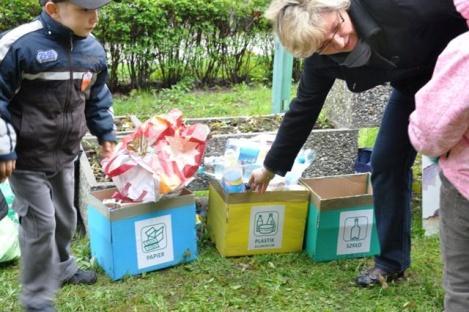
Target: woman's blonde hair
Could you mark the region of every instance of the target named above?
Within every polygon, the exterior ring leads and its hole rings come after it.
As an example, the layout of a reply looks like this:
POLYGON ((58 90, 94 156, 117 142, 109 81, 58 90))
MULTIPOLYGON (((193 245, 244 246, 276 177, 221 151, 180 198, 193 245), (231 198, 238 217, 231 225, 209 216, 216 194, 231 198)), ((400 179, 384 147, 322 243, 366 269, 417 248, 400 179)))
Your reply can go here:
POLYGON ((336 11, 349 8, 350 4, 350 0, 273 0, 264 16, 272 22, 274 31, 278 36, 283 46, 296 57, 308 57, 318 50, 324 41, 325 35, 323 19, 320 13, 336 11))

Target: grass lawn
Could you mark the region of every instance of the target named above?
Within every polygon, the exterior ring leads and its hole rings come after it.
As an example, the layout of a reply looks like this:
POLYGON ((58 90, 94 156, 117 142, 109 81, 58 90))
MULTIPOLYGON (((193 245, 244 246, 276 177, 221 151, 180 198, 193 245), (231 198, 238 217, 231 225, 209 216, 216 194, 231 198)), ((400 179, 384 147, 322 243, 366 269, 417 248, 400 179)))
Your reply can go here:
POLYGON ((150 92, 135 92, 128 96, 115 96, 114 101, 114 109, 116 115, 121 115, 134 114, 143 119, 154 114, 166 113, 173 108, 177 108, 181 109, 186 117, 226 116, 231 115, 245 116, 252 115, 271 114, 271 89, 265 86, 258 86, 254 88, 242 84, 228 90, 224 88, 205 90, 200 90, 193 92, 188 92, 184 86, 177 85, 171 89, 167 89, 158 93, 150 92))
MULTIPOLYGON (((372 263, 371 259, 346 260, 323 263, 315 263, 304 254, 264 255, 248 257, 224 258, 219 255, 211 242, 204 236, 199 243, 199 259, 191 263, 113 282, 89 260, 90 253, 87 237, 77 237, 74 241, 73 250, 81 266, 96 268, 100 272, 97 286, 66 286, 59 291, 56 303, 59 311, 387 311, 442 311, 443 292, 441 286, 441 266, 438 237, 425 238, 422 234, 420 216, 420 186, 417 181, 413 188, 417 193, 414 203, 412 266, 405 281, 369 289, 362 289, 354 286, 353 280, 363 267, 372 263)), ((193 93, 174 91, 174 102, 190 117, 231 114, 246 115, 265 114, 270 112, 270 89, 263 87, 251 88, 241 86, 229 91, 200 91, 193 93)), ((136 113, 141 117, 157 113, 166 112, 169 108, 168 96, 159 102, 158 97, 148 93, 139 93, 129 97, 116 99, 116 115, 136 113)), ((17 262, 0 265, 0 311, 21 311, 17 299, 20 289, 18 281, 19 267, 17 262)))
MULTIPOLYGON (((442 311, 443 292, 440 286, 441 273, 437 238, 414 237, 412 256, 413 264, 408 273, 407 280, 396 284, 390 283, 387 288, 360 289, 354 286, 353 279, 363 266, 369 263, 369 259, 335 261, 326 263, 315 263, 303 254, 268 255, 232 258, 222 258, 208 241, 201 242, 199 259, 192 263, 135 277, 131 277, 119 282, 111 282, 101 271, 98 284, 93 286, 66 286, 58 293, 57 304, 59 311, 268 311, 442 311)), ((19 292, 17 263, 0 267, 0 305, 3 311, 20 311, 16 298, 19 292)), ((86 260, 89 255, 88 242, 86 238, 77 238, 74 244, 74 251, 83 266, 91 266, 86 260)))

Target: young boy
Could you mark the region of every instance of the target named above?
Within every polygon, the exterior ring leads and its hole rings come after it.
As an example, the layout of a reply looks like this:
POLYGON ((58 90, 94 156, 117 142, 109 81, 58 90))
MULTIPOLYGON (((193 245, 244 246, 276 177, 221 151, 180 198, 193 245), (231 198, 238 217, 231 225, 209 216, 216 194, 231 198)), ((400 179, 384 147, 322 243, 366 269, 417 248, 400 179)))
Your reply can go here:
POLYGON ((70 252, 70 244, 76 225, 76 211, 73 205, 74 175, 73 163, 79 152, 80 141, 86 130, 86 124, 101 145, 101 153, 104 158, 113 152, 116 139, 111 111, 112 97, 106 85, 107 71, 104 49, 90 34, 98 21, 98 8, 106 4, 111 0, 40 0, 43 10, 37 19, 0 35, 0 182, 8 177, 15 195, 14 208, 20 217, 21 277, 22 286, 21 301, 26 311, 54 311, 53 298, 58 288, 64 283, 77 283, 92 284, 97 280, 94 272, 80 270, 70 252))

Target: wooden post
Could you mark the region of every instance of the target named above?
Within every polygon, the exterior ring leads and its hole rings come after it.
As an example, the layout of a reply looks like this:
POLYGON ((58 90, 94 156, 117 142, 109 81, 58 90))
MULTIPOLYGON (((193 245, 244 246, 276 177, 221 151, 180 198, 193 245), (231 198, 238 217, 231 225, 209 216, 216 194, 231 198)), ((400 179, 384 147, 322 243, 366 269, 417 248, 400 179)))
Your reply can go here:
POLYGON ((292 76, 293 60, 293 56, 288 52, 284 48, 281 44, 276 36, 275 41, 274 68, 273 71, 272 94, 272 113, 280 113, 285 111, 288 107, 290 100, 291 84, 292 76))

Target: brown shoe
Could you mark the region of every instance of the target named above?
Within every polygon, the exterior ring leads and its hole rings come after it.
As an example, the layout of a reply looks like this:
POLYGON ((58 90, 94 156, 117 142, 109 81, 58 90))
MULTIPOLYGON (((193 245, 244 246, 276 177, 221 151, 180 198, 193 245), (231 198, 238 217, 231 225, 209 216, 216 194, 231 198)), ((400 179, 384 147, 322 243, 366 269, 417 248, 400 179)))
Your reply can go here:
POLYGON ((364 271, 357 277, 355 281, 358 286, 365 287, 369 287, 377 285, 382 285, 388 282, 400 279, 404 277, 404 271, 398 272, 387 272, 377 267, 373 267, 364 271))

